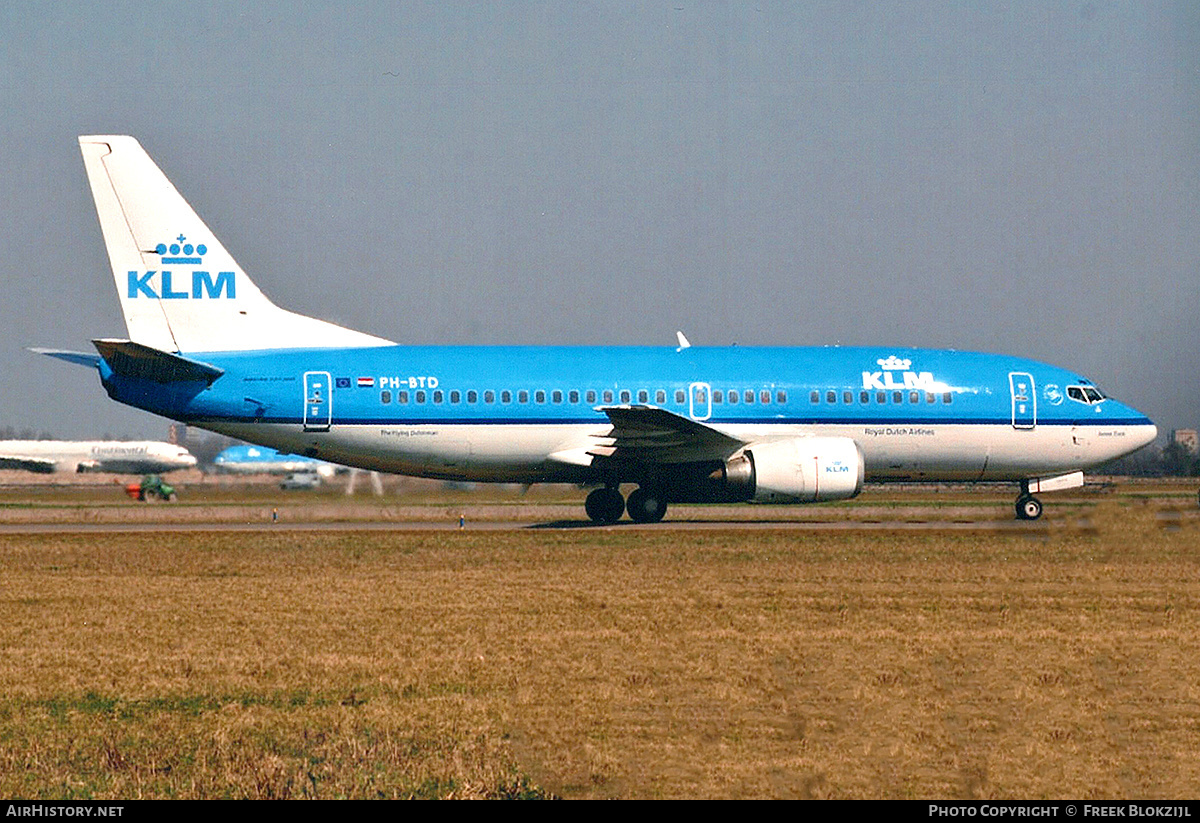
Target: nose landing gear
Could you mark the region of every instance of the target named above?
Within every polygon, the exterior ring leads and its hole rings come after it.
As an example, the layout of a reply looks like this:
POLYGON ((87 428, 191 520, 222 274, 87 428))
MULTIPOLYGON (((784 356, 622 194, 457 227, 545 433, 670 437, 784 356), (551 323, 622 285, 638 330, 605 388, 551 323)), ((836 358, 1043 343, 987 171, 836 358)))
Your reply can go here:
POLYGON ((1037 498, 1027 494, 1022 494, 1017 500, 1015 505, 1016 517, 1022 520, 1036 520, 1040 518, 1043 508, 1042 504, 1037 498))
POLYGON ((1042 503, 1030 493, 1030 481, 1023 479, 1020 483, 1020 492, 1015 504, 1016 517, 1020 520, 1036 520, 1041 517, 1043 509, 1042 503))

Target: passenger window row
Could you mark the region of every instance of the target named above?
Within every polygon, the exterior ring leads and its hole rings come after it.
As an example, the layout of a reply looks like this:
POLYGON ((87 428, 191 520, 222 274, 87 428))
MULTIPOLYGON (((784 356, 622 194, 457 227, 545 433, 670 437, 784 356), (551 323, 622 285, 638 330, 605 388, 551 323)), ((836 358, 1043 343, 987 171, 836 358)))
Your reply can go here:
MULTIPOLYGON (((534 403, 573 404, 585 403, 589 405, 620 403, 650 404, 652 396, 654 404, 662 406, 668 402, 667 390, 604 390, 568 391, 556 390, 482 391, 470 390, 463 392, 456 390, 384 390, 379 391, 381 404, 441 403, 459 404, 464 401, 469 404, 478 404, 482 398, 483 404, 510 404, 515 401, 520 404, 534 403)), ((714 389, 711 393, 711 403, 716 404, 769 404, 773 401, 778 404, 787 404, 787 392, 782 390, 734 390, 714 389)), ((674 402, 680 406, 688 403, 688 391, 678 388, 674 393, 674 402)), ((709 403, 708 392, 697 388, 695 399, 696 403, 709 403)))
POLYGON ((856 393, 849 390, 838 391, 829 389, 823 393, 819 390, 813 390, 810 394, 810 403, 820 405, 823 396, 826 405, 836 404, 840 401, 842 405, 853 405, 857 401, 859 405, 880 404, 902 404, 906 402, 913 404, 925 403, 932 404, 939 402, 950 405, 953 401, 953 392, 938 393, 918 390, 869 391, 865 390, 856 393))
MULTIPOLYGON (((771 391, 766 389, 758 390, 748 389, 741 391, 732 389, 727 391, 716 389, 712 391, 712 403, 734 405, 741 403, 747 405, 758 403, 764 405, 769 405, 773 402, 782 405, 787 403, 787 393, 783 390, 775 390, 773 396, 771 391)), ((703 404, 705 400, 702 393, 696 399, 703 404)))

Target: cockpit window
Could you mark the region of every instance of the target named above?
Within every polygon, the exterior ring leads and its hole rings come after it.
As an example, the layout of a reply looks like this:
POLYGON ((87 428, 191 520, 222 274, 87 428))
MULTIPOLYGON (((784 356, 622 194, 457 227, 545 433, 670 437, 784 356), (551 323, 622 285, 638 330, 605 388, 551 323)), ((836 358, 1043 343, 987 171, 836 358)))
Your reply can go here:
POLYGON ((1107 398, 1102 392, 1095 388, 1090 386, 1067 386, 1067 396, 1073 400, 1086 404, 1092 404, 1099 403, 1107 398))

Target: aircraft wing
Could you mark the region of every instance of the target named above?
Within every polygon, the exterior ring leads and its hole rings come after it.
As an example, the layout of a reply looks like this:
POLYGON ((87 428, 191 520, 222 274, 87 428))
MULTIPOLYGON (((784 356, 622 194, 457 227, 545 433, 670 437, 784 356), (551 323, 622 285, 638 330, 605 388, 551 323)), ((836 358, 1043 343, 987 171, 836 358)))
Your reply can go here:
POLYGON ((19 470, 41 473, 52 473, 56 471, 56 461, 48 459, 17 455, 0 455, 0 469, 19 470))
POLYGON ((597 439, 601 441, 588 449, 588 454, 595 457, 644 463, 675 463, 726 458, 746 444, 742 441, 703 423, 692 420, 664 409, 650 406, 613 406, 601 408, 612 423, 611 431, 597 439))

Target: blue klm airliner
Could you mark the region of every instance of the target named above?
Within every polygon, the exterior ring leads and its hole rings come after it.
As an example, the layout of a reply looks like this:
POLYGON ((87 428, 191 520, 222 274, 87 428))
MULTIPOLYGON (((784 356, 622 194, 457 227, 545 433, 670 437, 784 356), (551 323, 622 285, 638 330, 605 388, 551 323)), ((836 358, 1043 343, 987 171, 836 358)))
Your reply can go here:
POLYGON ((628 512, 636 522, 660 521, 670 502, 741 501, 784 503, 840 500, 857 496, 865 481, 1015 481, 1017 517, 1032 520, 1042 515, 1037 493, 1082 486, 1083 470, 1133 451, 1154 439, 1157 429, 1142 413, 1107 397, 1086 378, 1052 365, 996 354, 897 348, 763 348, 690 346, 681 333, 676 347, 410 347, 279 308, 259 290, 133 137, 88 135, 79 141, 130 338, 93 340, 99 355, 41 349, 54 357, 98 368, 102 385, 113 399, 166 417, 287 452, 369 469, 456 480, 595 484, 584 506, 591 520, 609 524, 628 512), (637 484, 626 500, 619 485, 637 484))

